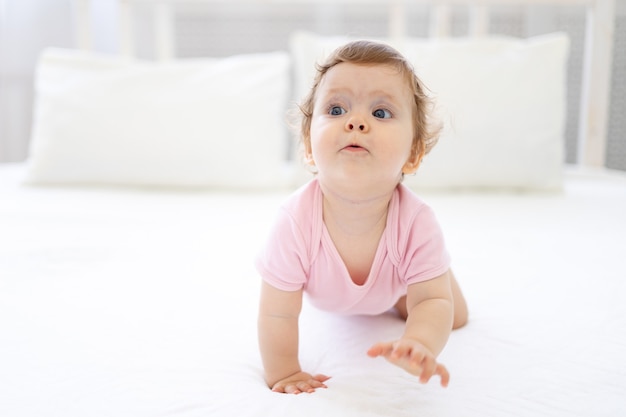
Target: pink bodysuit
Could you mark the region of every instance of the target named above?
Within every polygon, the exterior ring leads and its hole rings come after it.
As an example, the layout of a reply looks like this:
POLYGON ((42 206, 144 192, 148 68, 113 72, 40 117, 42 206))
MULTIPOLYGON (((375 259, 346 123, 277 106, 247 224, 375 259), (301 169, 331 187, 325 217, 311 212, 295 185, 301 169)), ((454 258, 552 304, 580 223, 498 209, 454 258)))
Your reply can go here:
POLYGON ((311 303, 319 309, 346 314, 380 314, 393 307, 399 298, 406 294, 408 285, 434 278, 446 272, 449 268, 450 258, 445 246, 443 234, 432 210, 401 183, 394 192, 389 206, 386 227, 380 241, 368 278, 362 286, 353 282, 323 222, 322 213, 323 196, 317 180, 313 179, 290 197, 282 206, 265 248, 257 257, 256 266, 263 279, 269 284, 283 291, 295 291, 303 288, 311 303))

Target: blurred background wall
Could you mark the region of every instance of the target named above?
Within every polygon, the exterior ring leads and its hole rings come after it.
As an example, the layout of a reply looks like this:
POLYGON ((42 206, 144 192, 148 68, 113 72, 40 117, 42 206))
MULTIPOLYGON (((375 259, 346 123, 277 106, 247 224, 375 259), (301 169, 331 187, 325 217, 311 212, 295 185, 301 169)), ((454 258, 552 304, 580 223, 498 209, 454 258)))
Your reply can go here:
MULTIPOLYGON (((177 57, 223 56, 241 53, 287 50, 288 34, 297 29, 304 29, 326 35, 385 36, 388 32, 386 11, 383 6, 360 8, 345 5, 319 4, 297 5, 283 4, 279 5, 265 4, 243 6, 226 2, 212 5, 181 0, 175 3, 173 43, 177 57)), ((17 162, 27 159, 34 99, 33 78, 38 55, 46 47, 76 48, 74 33, 76 6, 72 0, 0 0, 0 162, 17 162)), ((573 163, 577 160, 577 133, 585 22, 585 7, 509 7, 493 9, 490 29, 492 33, 523 37, 556 31, 566 31, 571 39, 568 80, 568 113, 566 131, 566 162, 573 163)), ((626 171, 626 0, 617 0, 607 152, 606 167, 626 171)), ((91 15, 96 34, 92 40, 94 50, 113 54, 119 52, 117 26, 117 0, 97 0, 92 2, 91 15)), ((155 59, 153 2, 134 5, 134 33, 137 56, 144 59, 155 59)), ((417 37, 427 37, 428 5, 407 5, 408 34, 417 37)), ((467 11, 463 6, 452 9, 453 17, 452 36, 464 36, 467 32, 467 11)))

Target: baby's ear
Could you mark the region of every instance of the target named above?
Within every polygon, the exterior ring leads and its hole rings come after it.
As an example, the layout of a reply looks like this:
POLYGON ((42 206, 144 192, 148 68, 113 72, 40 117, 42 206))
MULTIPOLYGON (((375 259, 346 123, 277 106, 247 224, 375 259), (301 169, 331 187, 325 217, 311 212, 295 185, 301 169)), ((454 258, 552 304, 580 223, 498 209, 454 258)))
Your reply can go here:
POLYGON ((423 155, 419 154, 415 154, 410 157, 404 165, 402 169, 402 173, 406 175, 409 175, 415 173, 419 167, 420 166, 423 155))
POLYGON ((303 161, 306 165, 311 166, 315 166, 315 162, 312 155, 312 151, 310 145, 305 142, 303 145, 302 153, 303 157, 303 161))

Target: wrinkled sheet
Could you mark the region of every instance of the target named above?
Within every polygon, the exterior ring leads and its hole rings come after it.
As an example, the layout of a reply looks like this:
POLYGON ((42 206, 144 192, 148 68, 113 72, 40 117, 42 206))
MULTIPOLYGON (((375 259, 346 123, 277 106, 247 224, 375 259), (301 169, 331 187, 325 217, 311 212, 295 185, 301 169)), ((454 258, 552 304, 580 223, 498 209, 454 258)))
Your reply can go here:
POLYGON ((527 194, 474 192, 432 193, 421 196, 435 209, 446 235, 456 274, 469 302, 470 323, 453 333, 440 359, 451 372, 450 386, 443 390, 436 380, 422 386, 411 376, 380 359, 371 359, 364 354, 371 343, 399 336, 404 324, 393 315, 340 317, 315 310, 305 302, 301 320, 301 363, 306 370, 332 375, 326 390, 295 396, 271 393, 264 384, 256 340, 256 315, 259 281, 252 262, 286 192, 250 193, 109 188, 29 187, 20 185, 23 166, 0 166, 0 415, 5 417, 194 416, 494 416, 618 416, 626 413, 626 176, 604 172, 568 172, 563 194, 527 194))

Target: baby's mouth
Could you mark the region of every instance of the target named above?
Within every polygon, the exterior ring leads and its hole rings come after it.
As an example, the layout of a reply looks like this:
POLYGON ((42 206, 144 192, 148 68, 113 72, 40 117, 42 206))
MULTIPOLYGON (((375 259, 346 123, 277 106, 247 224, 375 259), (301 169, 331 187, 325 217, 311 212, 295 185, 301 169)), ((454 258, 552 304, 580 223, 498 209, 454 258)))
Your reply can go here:
POLYGON ((357 144, 351 144, 346 146, 345 146, 342 150, 347 152, 356 154, 360 154, 364 152, 368 152, 369 151, 365 148, 357 144))
POLYGON ((348 145, 344 147, 347 149, 365 149, 365 148, 357 143, 351 143, 348 145))

